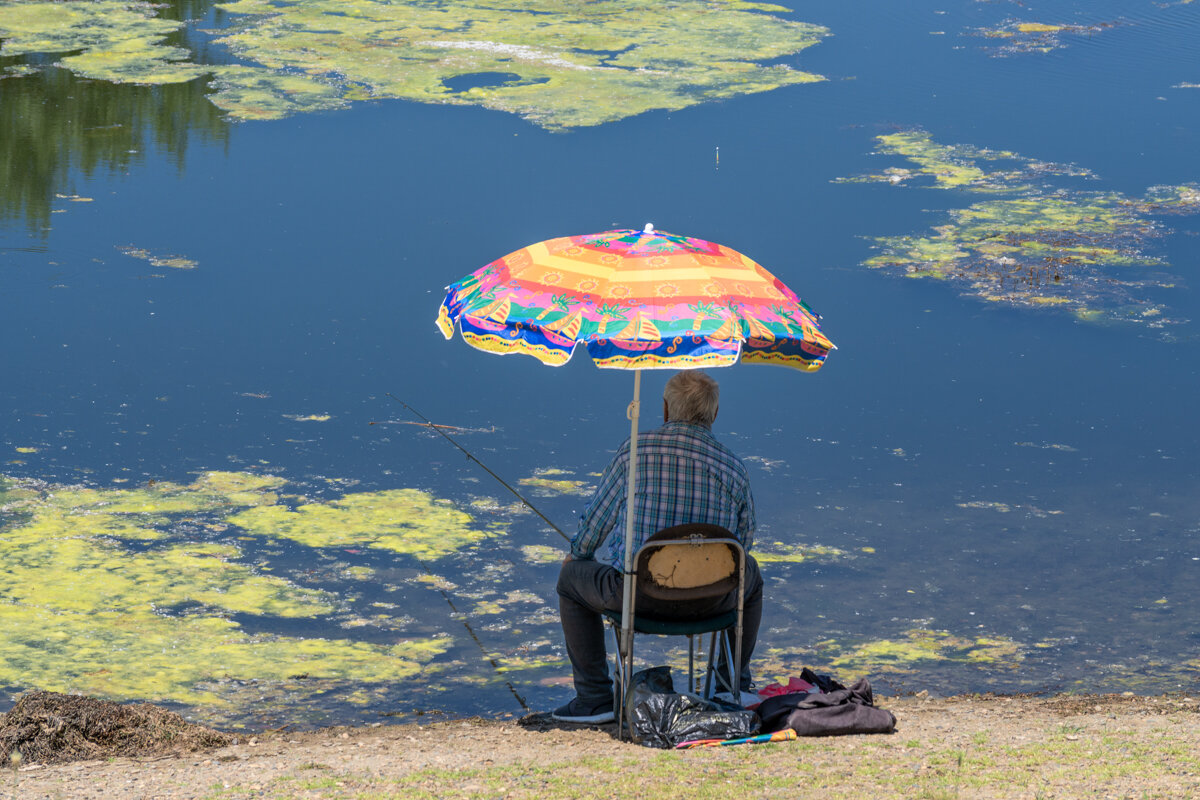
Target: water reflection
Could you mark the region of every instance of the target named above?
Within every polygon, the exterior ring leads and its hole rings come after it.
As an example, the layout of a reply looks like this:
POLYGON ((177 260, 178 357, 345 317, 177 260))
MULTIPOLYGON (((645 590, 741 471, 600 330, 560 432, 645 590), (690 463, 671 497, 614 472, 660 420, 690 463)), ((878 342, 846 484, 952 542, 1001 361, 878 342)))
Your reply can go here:
MULTIPOLYGON (((23 219, 31 231, 47 232, 58 195, 73 195, 72 183, 80 175, 87 179, 104 173, 117 174, 140 162, 151 147, 182 170, 190 140, 226 144, 230 126, 208 99, 204 80, 157 86, 112 83, 81 78, 52 65, 63 53, 0 57, 0 223, 23 219)), ((182 21, 206 16, 213 4, 211 0, 176 0, 159 7, 159 17, 182 21)), ((166 44, 188 49, 197 60, 208 55, 202 40, 193 44, 186 28, 167 36, 166 44)))
POLYGON ((147 147, 157 148, 182 170, 190 137, 209 142, 226 142, 229 125, 207 99, 202 81, 154 87, 114 84, 77 78, 65 70, 48 68, 40 72, 0 80, 0 180, 0 221, 24 218, 31 230, 47 230, 56 195, 71 193, 72 174, 77 170, 89 179, 100 172, 117 173, 142 160, 147 147))

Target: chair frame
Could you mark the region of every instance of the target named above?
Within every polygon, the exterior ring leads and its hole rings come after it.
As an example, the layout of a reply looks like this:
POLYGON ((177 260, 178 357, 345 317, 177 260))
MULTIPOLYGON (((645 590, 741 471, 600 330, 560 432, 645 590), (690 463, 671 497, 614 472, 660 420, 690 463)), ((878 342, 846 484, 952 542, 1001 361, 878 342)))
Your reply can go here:
POLYGON ((724 682, 716 669, 716 650, 719 643, 724 651, 727 664, 732 664, 732 686, 725 686, 735 698, 739 696, 743 645, 746 554, 743 545, 726 529, 710 525, 691 524, 665 529, 643 543, 634 557, 634 572, 623 577, 632 582, 630 613, 631 625, 629 629, 621 629, 619 611, 608 614, 617 642, 615 658, 617 685, 622 696, 616 699, 618 736, 624 739, 626 723, 626 708, 631 692, 630 682, 633 669, 633 639, 636 632, 664 635, 686 635, 688 639, 688 686, 690 692, 695 686, 694 660, 696 635, 711 633, 703 697, 710 699, 716 693, 717 685, 724 682), (695 628, 725 617, 729 612, 708 619, 669 621, 653 620, 691 630, 639 631, 636 613, 638 572, 644 560, 656 551, 674 545, 709 548, 728 547, 736 554, 736 582, 732 590, 736 595, 736 611, 732 652, 724 626, 695 628), (654 538, 662 534, 676 533, 672 538, 654 538))

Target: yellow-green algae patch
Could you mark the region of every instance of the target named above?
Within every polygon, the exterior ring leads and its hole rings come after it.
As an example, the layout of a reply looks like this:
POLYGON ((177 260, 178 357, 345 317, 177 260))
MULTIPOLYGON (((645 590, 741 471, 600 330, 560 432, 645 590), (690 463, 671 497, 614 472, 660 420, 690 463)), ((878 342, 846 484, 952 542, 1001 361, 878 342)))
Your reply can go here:
POLYGON ((540 607, 542 603, 541 597, 530 592, 519 589, 510 591, 503 596, 492 596, 478 601, 470 613, 474 616, 489 614, 502 614, 506 608, 518 603, 533 603, 540 607))
MULTIPOLYGON (((1015 667, 1019 664, 1023 657, 1021 648, 1012 640, 1006 637, 983 637, 971 638, 956 636, 946 631, 914 629, 905 632, 903 639, 884 639, 865 643, 840 651, 830 662, 834 666, 859 674, 884 670, 903 671, 923 661, 945 661, 1015 667)), ((829 645, 834 649, 839 649, 837 645, 829 645)))
POLYGON ((542 468, 534 471, 534 475, 519 480, 519 485, 532 487, 537 495, 543 496, 566 495, 586 495, 593 489, 585 481, 571 478, 559 477, 572 474, 561 469, 555 468, 542 468))
POLYGON ((1012 193, 1033 188, 1029 182, 1050 175, 1064 175, 1091 178, 1097 177, 1091 171, 1075 166, 1028 159, 1010 151, 981 148, 963 144, 945 145, 936 142, 926 130, 915 128, 877 136, 877 154, 903 156, 915 165, 911 168, 889 168, 881 173, 838 179, 834 182, 881 182, 896 185, 917 178, 933 179, 932 187, 946 189, 966 189, 978 192, 1012 193), (1006 169, 981 162, 999 162, 1006 165, 1006 169))
POLYGON ((434 639, 409 640, 390 647, 351 641, 246 634, 235 622, 218 616, 167 617, 124 609, 75 612, 3 601, 0 606, 0 680, 6 685, 116 698, 173 701, 191 705, 226 703, 221 694, 196 685, 228 676, 278 682, 303 672, 316 677, 371 682, 413 679, 450 642, 434 639))
MULTIPOLYGON (((17 548, 5 541, 7 563, 0 573, 0 594, 13 603, 79 612, 109 608, 137 614, 194 602, 224 611, 291 617, 309 617, 334 611, 333 597, 323 592, 296 587, 279 577, 254 575, 247 567, 230 561, 241 554, 232 546, 214 543, 177 545, 133 554, 124 547, 93 538, 84 526, 66 538, 52 538, 34 542, 25 537, 17 548), (32 574, 58 577, 56 581, 28 582, 32 574)), ((100 527, 99 534, 109 533, 100 527)))
POLYGON ((316 80, 307 76, 277 72, 257 66, 231 65, 213 69, 211 87, 215 91, 209 96, 212 103, 235 119, 248 120, 270 120, 283 118, 294 113, 324 111, 346 106, 347 100, 337 87, 316 80))
MULTIPOLYGON (((759 63, 792 55, 820 41, 829 31, 819 26, 785 20, 763 12, 787 9, 759 4, 679 0, 665 14, 661 5, 640 0, 600 0, 583 4, 558 0, 469 0, 462 2, 384 2, 380 0, 306 0, 299 2, 240 0, 219 6, 227 13, 242 16, 240 29, 218 36, 238 56, 264 65, 268 70, 306 76, 337 88, 342 98, 401 98, 425 102, 476 105, 513 112, 550 129, 599 124, 655 109, 679 109, 705 101, 819 80, 819 76, 784 66, 759 63), (475 84, 457 89, 452 82, 459 77, 475 84)), ((239 107, 219 92, 214 101, 239 116, 239 107)))
POLYGON ((83 486, 49 485, 31 481, 14 481, 11 486, 12 495, 1 510, 12 511, 34 510, 45 524, 53 524, 58 515, 66 518, 66 524, 75 524, 76 518, 100 515, 119 517, 151 526, 168 514, 195 513, 226 510, 241 507, 276 503, 279 497, 274 491, 285 483, 284 479, 273 476, 215 471, 203 473, 190 484, 150 481, 144 485, 127 489, 106 489, 83 486))
POLYGON ((478 601, 471 612, 472 616, 498 614, 503 613, 507 607, 516 604, 533 604, 540 605, 544 602, 538 595, 522 590, 508 591, 503 597, 495 597, 478 601))
POLYGON ((153 481, 146 485, 129 489, 104 489, 80 486, 57 486, 28 481, 12 482, 7 493, 1 497, 0 512, 23 520, 23 524, 4 529, 4 544, 34 543, 43 539, 76 535, 101 536, 131 540, 152 540, 162 538, 171 519, 180 515, 222 514, 245 507, 278 502, 273 490, 284 482, 276 477, 224 472, 208 472, 186 485, 153 481))
POLYGON ((477 512, 490 515, 523 516, 531 513, 529 509, 523 502, 514 499, 512 503, 503 503, 495 497, 484 496, 472 498, 468 503, 469 508, 477 512))
POLYGON ((550 652, 545 655, 539 656, 530 654, 514 655, 504 654, 497 657, 497 672, 503 675, 510 675, 514 673, 530 673, 531 677, 535 676, 544 675, 548 672, 560 672, 565 668, 569 668, 569 663, 564 656, 550 652))
POLYGON ((568 555, 568 551, 546 545, 536 545, 522 545, 521 551, 527 562, 535 564, 546 564, 559 563, 568 555))
POLYGON ((943 630, 916 628, 904 632, 900 638, 874 640, 852 644, 829 640, 816 643, 811 652, 802 654, 775 648, 765 653, 760 674, 785 678, 789 674, 795 674, 795 665, 809 659, 833 669, 841 680, 873 675, 913 673, 929 665, 952 663, 994 668, 1017 669, 1023 660, 1025 649, 1015 641, 1005 636, 959 636, 943 630))
POLYGON ((156 255, 145 249, 132 246, 120 246, 116 248, 124 255, 146 261, 152 266, 186 270, 196 268, 197 262, 183 256, 171 254, 156 255))
POLYGON ((788 544, 778 541, 757 543, 753 555, 760 564, 783 563, 800 563, 809 562, 828 563, 847 560, 855 558, 855 554, 832 546, 803 544, 788 544))
POLYGON ((275 119, 297 111, 325 110, 356 100, 387 98, 485 107, 512 112, 550 129, 601 124, 655 109, 676 110, 707 101, 822 80, 820 76, 780 63, 829 35, 825 28, 772 15, 790 10, 781 6, 728 0, 679 0, 668 9, 647 0, 598 0, 584 4, 558 0, 467 0, 455 3, 375 0, 238 0, 218 6, 234 21, 233 28, 210 32, 244 62, 233 66, 186 63, 187 51, 164 44, 164 38, 180 29, 182 23, 155 18, 152 4, 122 0, 66 0, 35 2, 17 0, 0 6, 0 55, 65 54, 57 64, 82 76, 115 82, 160 84, 210 77, 213 103, 239 119, 275 119))
POLYGON ((335 612, 340 600, 329 592, 300 588, 279 577, 261 575, 235 560, 242 555, 236 546, 215 542, 156 544, 180 524, 193 524, 201 518, 218 519, 239 509, 277 502, 278 477, 211 471, 189 484, 155 483, 127 490, 48 485, 29 481, 0 481, 0 684, 129 699, 167 700, 193 705, 227 702, 213 683, 228 677, 278 682, 300 673, 326 680, 378 682, 412 679, 451 644, 444 639, 410 639, 391 646, 359 642, 247 633, 229 615, 240 614, 303 618, 335 612))
POLYGON ((9 57, 36 54, 69 53, 58 64, 83 77, 116 82, 155 84, 186 82, 206 74, 208 68, 185 62, 189 51, 163 44, 164 39, 181 28, 183 23, 157 18, 154 4, 124 0, 101 0, 42 2, 11 1, 0 5, 0 55, 9 57))
POLYGON ((1003 56, 1033 53, 1047 53, 1066 46, 1063 36, 1091 36, 1113 27, 1116 23, 1106 22, 1090 24, 1062 24, 1038 22, 1027 22, 1011 19, 997 26, 975 29, 975 34, 993 41, 992 54, 998 56, 1003 56))
POLYGON ((449 502, 415 489, 400 489, 350 494, 336 500, 303 503, 294 508, 278 505, 254 507, 229 517, 228 521, 255 535, 276 539, 289 539, 310 547, 361 546, 384 549, 426 561, 440 559, 476 544, 494 533, 476 528, 470 515, 457 509, 449 502))
POLYGON ((1068 190, 1046 184, 1050 177, 1096 178, 1090 171, 1074 166, 1031 160, 1010 152, 984 150, 967 145, 941 145, 921 129, 878 136, 880 154, 906 157, 914 166, 844 180, 898 184, 921 177, 931 187, 994 195, 986 200, 946 212, 946 220, 924 236, 894 236, 875 239, 880 253, 864 262, 867 267, 894 269, 909 277, 950 281, 967 294, 984 300, 1035 309, 1061 308, 1085 321, 1125 321, 1156 328, 1183 321, 1166 314, 1163 307, 1150 298, 1155 289, 1173 289, 1175 281, 1160 271, 1168 265, 1142 248, 1164 229, 1151 217, 1200 211, 1200 188, 1193 184, 1151 187, 1141 199, 1114 192, 1068 190))

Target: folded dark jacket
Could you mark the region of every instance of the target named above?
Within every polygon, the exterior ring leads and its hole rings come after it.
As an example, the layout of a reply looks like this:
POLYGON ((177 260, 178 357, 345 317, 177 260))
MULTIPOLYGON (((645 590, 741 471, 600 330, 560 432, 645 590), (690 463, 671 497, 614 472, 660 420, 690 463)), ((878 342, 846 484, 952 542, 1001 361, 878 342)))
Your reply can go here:
POLYGON ((874 706, 871 687, 866 679, 861 679, 848 688, 824 693, 806 693, 782 695, 766 699, 757 709, 762 721, 762 732, 774 732, 790 728, 800 736, 824 736, 894 732, 896 720, 892 713, 874 706))

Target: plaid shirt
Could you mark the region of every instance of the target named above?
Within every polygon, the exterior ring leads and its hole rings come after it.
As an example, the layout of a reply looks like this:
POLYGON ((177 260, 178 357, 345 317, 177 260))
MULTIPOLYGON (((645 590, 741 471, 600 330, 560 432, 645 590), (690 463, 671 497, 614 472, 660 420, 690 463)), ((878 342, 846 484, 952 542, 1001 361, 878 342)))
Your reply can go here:
MULTIPOLYGON (((709 428, 689 423, 673 421, 654 431, 640 432, 638 442, 637 494, 633 532, 633 552, 656 531, 679 524, 702 523, 721 525, 734 533, 748 551, 751 547, 755 525, 753 501, 745 464, 727 448, 716 440, 709 428)), ((597 491, 581 516, 579 529, 570 546, 573 559, 592 560, 598 548, 607 539, 607 550, 602 558, 618 570, 623 570, 629 453, 628 439, 602 474, 597 491)))

